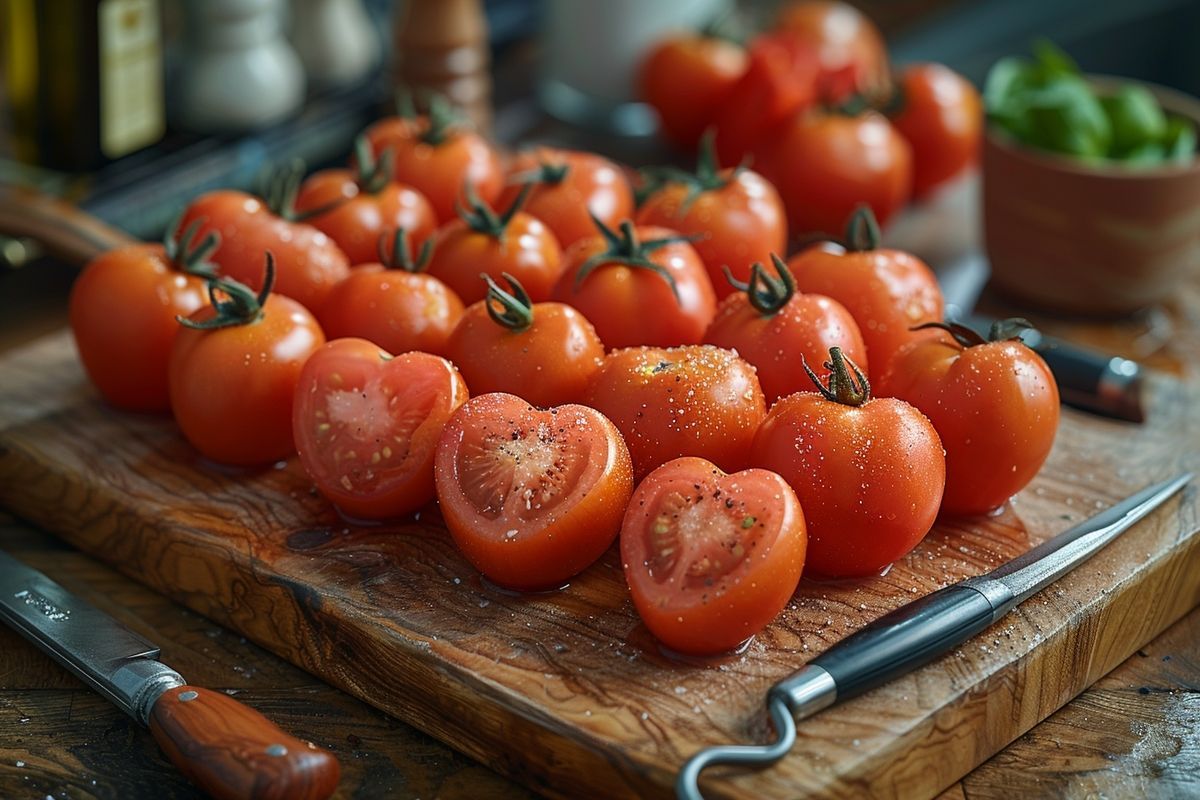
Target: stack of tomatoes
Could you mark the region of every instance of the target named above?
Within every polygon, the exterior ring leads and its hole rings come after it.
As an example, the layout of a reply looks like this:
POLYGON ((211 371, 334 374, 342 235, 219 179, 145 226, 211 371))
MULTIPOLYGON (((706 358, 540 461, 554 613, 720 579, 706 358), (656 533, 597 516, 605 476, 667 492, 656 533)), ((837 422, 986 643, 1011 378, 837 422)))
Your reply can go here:
POLYGON ((663 168, 647 175, 650 192, 638 209, 625 170, 596 154, 539 148, 508 159, 435 105, 428 115, 385 119, 365 132, 350 169, 280 176, 264 200, 228 190, 202 195, 187 208, 164 246, 141 245, 104 254, 84 270, 71 297, 71 321, 85 369, 110 404, 135 411, 171 410, 183 434, 204 458, 254 466, 296 453, 319 490, 342 512, 356 518, 398 518, 437 500, 450 535, 468 560, 497 584, 525 591, 560 586, 598 559, 617 538, 634 603, 648 627, 666 646, 688 653, 723 652, 762 629, 788 603, 804 567, 828 576, 868 575, 904 556, 928 532, 939 510, 977 514, 1001 504, 1037 471, 1052 443, 1059 412, 1054 381, 1038 357, 1002 330, 993 342, 941 321, 942 297, 930 268, 910 254, 879 247, 877 221, 866 205, 853 211, 844 241, 824 241, 783 259, 786 226, 782 202, 773 184, 752 169, 721 169, 707 144, 694 174, 663 168))
POLYGON ((639 78, 641 95, 658 113, 664 134, 679 147, 693 150, 704 130, 713 127, 722 164, 750 163, 780 189, 793 232, 837 234, 849 213, 861 202, 870 206, 881 225, 911 199, 923 199, 968 168, 977 158, 982 126, 982 103, 971 83, 941 64, 916 64, 892 76, 882 36, 874 24, 852 6, 836 0, 799 0, 784 5, 771 28, 744 44, 712 32, 675 36, 658 44, 643 63, 639 78))

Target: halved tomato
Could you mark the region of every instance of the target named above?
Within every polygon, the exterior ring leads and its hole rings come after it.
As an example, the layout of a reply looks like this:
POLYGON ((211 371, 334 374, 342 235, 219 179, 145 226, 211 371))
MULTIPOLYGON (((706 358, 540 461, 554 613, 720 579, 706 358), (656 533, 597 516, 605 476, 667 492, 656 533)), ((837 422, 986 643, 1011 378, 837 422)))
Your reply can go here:
POLYGON ((633 487, 630 456, 618 430, 599 411, 580 405, 564 405, 542 411, 511 394, 491 393, 470 400, 452 416, 438 445, 435 463, 437 493, 445 523, 459 549, 479 571, 497 584, 522 591, 557 587, 598 559, 615 539, 633 487))
POLYGON ((348 338, 331 341, 309 358, 299 378, 293 409, 293 433, 303 466, 322 494, 347 514, 367 518, 386 518, 413 512, 434 499, 433 462, 435 448, 449 416, 467 399, 467 386, 453 365, 443 358, 415 351, 394 357, 365 339, 348 338))
POLYGON ((805 520, 798 498, 781 476, 768 470, 751 469, 728 475, 706 459, 687 457, 668 462, 651 473, 639 484, 623 521, 620 545, 625 574, 636 609, 649 630, 666 646, 687 654, 711 654, 729 650, 762 630, 782 610, 794 592, 804 564, 807 540, 805 520))

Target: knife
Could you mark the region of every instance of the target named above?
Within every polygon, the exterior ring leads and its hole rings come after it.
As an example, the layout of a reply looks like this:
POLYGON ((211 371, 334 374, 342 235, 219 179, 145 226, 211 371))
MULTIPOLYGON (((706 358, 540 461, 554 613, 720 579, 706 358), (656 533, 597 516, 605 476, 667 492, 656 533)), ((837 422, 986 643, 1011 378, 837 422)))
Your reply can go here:
POLYGON ((215 798, 230 800, 249 798, 283 798, 301 800, 323 800, 335 791, 341 770, 332 753, 286 734, 265 717, 226 694, 188 685, 178 673, 158 661, 159 648, 33 569, 0 550, 0 618, 90 686, 150 730, 165 754, 187 777, 215 798))
POLYGON ((952 584, 892 611, 836 645, 770 688, 766 703, 778 738, 770 745, 709 747, 685 762, 675 782, 679 800, 703 800, 697 783, 702 769, 715 764, 766 766, 784 757, 796 740, 796 718, 802 719, 916 669, 979 633, 1024 601, 1082 563, 1185 486, 1194 477, 1189 473, 1152 485, 985 574, 952 584))

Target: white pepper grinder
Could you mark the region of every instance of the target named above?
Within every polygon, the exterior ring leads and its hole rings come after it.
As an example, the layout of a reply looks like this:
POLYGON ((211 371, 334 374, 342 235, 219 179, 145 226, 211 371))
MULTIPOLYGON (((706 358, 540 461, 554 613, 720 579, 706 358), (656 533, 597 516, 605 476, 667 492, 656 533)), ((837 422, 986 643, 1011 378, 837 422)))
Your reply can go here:
POLYGON ((186 56, 180 80, 178 116, 180 126, 197 133, 240 132, 261 128, 286 118, 303 106, 305 78, 301 61, 283 33, 282 0, 188 0, 184 3, 187 13, 185 29, 186 56))
POLYGON ((292 41, 301 58, 311 83, 323 86, 343 86, 355 84, 368 76, 379 62, 381 47, 379 34, 361 0, 295 0, 293 10, 292 41))

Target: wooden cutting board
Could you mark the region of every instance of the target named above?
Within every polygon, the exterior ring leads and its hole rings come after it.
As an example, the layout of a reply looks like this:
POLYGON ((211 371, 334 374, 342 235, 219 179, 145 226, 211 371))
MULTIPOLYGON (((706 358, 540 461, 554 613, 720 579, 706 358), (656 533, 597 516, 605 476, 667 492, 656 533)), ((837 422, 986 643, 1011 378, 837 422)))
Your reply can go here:
MULTIPOLYGON (((1152 481, 1200 466, 1196 382, 1162 375, 1152 383, 1148 423, 1138 426, 1065 411, 1055 451, 1036 481, 995 517, 940 523, 920 547, 880 577, 855 582, 803 582, 788 610, 741 654, 708 663, 683 663, 664 657, 636 620, 614 550, 561 591, 521 597, 490 587, 456 553, 433 508, 400 525, 361 527, 341 521, 314 491, 295 460, 254 471, 233 471, 201 461, 165 418, 124 414, 104 407, 83 377, 67 333, 50 336, 0 359, 0 504, 341 688, 415 725, 538 791, 557 796, 667 796, 680 763, 704 745, 769 739, 762 698, 771 684, 832 644, 888 610, 952 581, 987 570, 1152 481)), ((761 772, 718 770, 705 774, 704 788, 712 797, 929 797, 946 787, 1080 692, 1200 601, 1200 526, 1194 485, 1084 565, 964 646, 916 673, 802 723, 796 748, 781 764, 761 772)))

